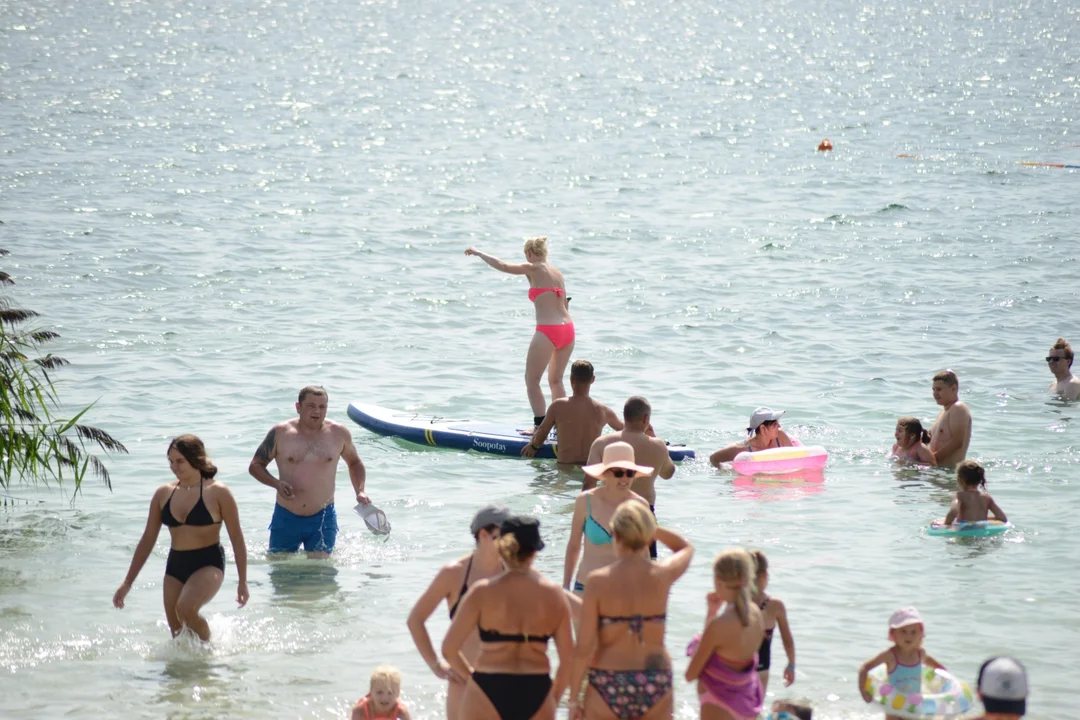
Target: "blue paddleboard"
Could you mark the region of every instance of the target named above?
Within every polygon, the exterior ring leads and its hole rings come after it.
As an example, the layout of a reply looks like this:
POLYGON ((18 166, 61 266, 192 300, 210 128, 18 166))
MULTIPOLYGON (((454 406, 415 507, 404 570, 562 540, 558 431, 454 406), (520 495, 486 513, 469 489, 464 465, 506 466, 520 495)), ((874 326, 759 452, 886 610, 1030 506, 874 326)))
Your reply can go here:
MULTIPOLYGON (((347 410, 349 418, 369 431, 423 445, 517 457, 532 438, 520 432, 529 430, 508 424, 454 419, 422 413, 393 410, 367 403, 350 403, 347 410)), ((670 445, 668 454, 675 461, 696 457, 694 450, 682 445, 670 445)), ((557 458, 553 434, 536 454, 537 458, 557 458)))

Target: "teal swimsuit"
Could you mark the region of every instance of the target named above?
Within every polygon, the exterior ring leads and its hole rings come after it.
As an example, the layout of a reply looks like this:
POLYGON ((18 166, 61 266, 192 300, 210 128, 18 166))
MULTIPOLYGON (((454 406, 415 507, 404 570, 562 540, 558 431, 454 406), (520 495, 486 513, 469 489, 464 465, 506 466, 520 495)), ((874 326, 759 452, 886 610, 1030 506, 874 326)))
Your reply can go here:
MULTIPOLYGON (((610 533, 591 516, 591 496, 587 494, 587 516, 584 527, 584 533, 589 542, 595 545, 604 545, 613 543, 613 539, 610 533)), ((580 582, 574 582, 574 591, 584 592, 584 585, 580 582)))
POLYGON ((612 543, 613 541, 611 534, 591 516, 591 496, 587 496, 587 516, 584 528, 584 533, 587 539, 595 545, 603 545, 612 543))

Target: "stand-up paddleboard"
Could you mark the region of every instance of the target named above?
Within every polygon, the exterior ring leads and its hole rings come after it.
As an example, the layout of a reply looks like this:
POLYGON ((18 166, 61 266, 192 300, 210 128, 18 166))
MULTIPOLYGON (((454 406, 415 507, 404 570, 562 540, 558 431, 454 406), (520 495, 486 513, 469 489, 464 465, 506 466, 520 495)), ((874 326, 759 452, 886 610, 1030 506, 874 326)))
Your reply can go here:
MULTIPOLYGON (((529 428, 518 428, 510 424, 453 419, 414 412, 397 411, 366 403, 351 403, 348 407, 348 417, 362 427, 376 433, 423 445, 517 457, 532 438, 522 434, 529 428)), ((675 461, 696 457, 694 450, 682 445, 670 445, 668 454, 675 461)), ((555 436, 551 435, 536 454, 537 458, 556 458, 555 436)))

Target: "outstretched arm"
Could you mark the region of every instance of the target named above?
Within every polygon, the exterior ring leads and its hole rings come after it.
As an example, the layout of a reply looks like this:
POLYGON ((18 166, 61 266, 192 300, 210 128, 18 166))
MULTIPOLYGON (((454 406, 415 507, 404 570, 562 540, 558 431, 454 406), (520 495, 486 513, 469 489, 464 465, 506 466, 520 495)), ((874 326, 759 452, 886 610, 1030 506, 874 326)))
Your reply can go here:
POLYGON ((514 264, 507 263, 491 255, 471 247, 464 251, 466 255, 473 255, 479 257, 490 266, 502 272, 517 275, 523 275, 528 273, 532 266, 528 263, 514 264))

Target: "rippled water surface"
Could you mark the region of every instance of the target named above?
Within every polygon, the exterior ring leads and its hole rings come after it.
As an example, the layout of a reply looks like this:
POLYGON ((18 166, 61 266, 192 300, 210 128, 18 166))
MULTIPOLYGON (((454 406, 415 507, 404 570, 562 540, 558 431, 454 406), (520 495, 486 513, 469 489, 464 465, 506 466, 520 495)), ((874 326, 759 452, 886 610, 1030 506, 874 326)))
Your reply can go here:
MULTIPOLYGON (((824 485, 755 485, 691 461, 659 489, 660 520, 692 538, 699 555, 671 598, 667 639, 681 675, 684 645, 700 624, 712 555, 732 543, 765 547, 773 565, 771 592, 787 602, 798 649, 798 681, 789 694, 808 697, 825 720, 875 717, 854 688, 858 664, 884 648, 887 613, 913 602, 927 619, 927 649, 969 681, 989 654, 1014 652, 1031 671, 1031 718, 1066 717, 1076 644, 1077 410, 1047 397, 1045 353, 1059 334, 1079 341, 1075 202, 1080 172, 1018 162, 1080 163, 1079 11, 1068 3, 638 2, 240 2, 8 2, 0 5, 0 233, 16 299, 61 333, 63 396, 71 408, 97 400, 92 419, 129 445, 131 456, 112 458, 113 492, 90 482, 72 506, 58 490, 15 486, 0 513, 0 685, 6 717, 342 718, 381 661, 399 665, 414 718, 439 718, 444 692, 408 641, 404 615, 440 565, 469 550, 468 517, 486 499, 540 515, 549 542, 540 567, 558 578, 579 479, 548 464, 411 448, 352 427, 374 497, 395 527, 383 542, 346 511, 333 562, 265 561, 272 492, 246 475, 247 462, 270 424, 290 416, 299 386, 325 383, 338 421, 350 400, 486 419, 528 421, 521 371, 533 320, 523 279, 500 275, 461 253, 470 244, 514 260, 526 235, 546 234, 570 289, 580 357, 597 365, 596 395, 616 407, 634 392, 649 397, 660 434, 708 452, 736 438, 755 405, 786 408, 785 428, 832 451, 824 485), (166 440, 186 430, 202 435, 238 499, 251 553, 251 604, 236 611, 234 568, 208 611, 217 638, 208 650, 169 641, 159 598, 166 543, 161 541, 120 613, 109 605, 142 529, 151 489, 168 478, 166 440), (949 502, 949 473, 898 469, 884 459, 898 415, 935 416, 929 377, 944 366, 957 370, 976 425, 970 453, 987 464, 990 490, 1018 527, 1002 538, 950 542, 922 532, 949 502), (830 155, 813 151, 824 136, 836 146, 830 155)), ((697 717, 693 689, 677 682, 678 718, 697 717)), ((447 623, 441 609, 429 624, 438 638, 447 623)), ((338 505, 351 504, 344 467, 338 505)))

